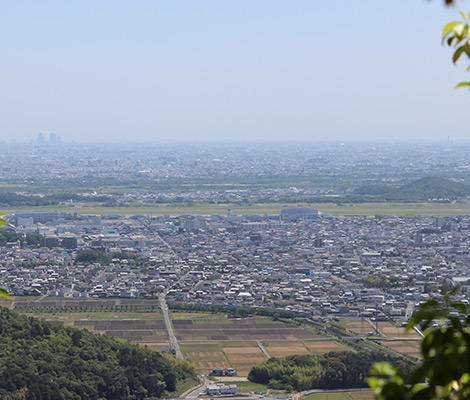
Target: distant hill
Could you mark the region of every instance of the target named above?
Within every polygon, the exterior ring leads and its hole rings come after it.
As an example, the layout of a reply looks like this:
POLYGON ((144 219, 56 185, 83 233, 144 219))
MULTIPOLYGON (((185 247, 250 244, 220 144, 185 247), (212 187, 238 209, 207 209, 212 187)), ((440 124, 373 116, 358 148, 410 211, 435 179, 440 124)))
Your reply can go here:
POLYGON ((110 337, 94 335, 86 331, 62 327, 12 312, 4 307, 0 307, 0 398, 72 400, 86 399, 135 400, 151 397, 162 397, 175 390, 178 381, 195 375, 193 368, 186 362, 150 349, 144 348, 132 343, 120 341, 110 337))
POLYGON ((427 201, 431 199, 442 199, 454 200, 461 197, 470 196, 470 185, 463 183, 459 183, 440 177, 434 176, 430 176, 416 180, 397 188, 386 185, 365 185, 358 188, 353 191, 353 195, 369 196, 373 196, 384 201, 405 201, 410 202, 423 201, 427 201))

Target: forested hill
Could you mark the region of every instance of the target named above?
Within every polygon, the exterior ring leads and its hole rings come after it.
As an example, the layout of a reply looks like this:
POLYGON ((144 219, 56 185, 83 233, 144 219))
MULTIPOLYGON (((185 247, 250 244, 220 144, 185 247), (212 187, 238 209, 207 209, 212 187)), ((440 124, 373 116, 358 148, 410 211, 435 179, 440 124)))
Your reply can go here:
POLYGON ((250 381, 267 385, 273 389, 277 389, 301 391, 320 388, 328 389, 355 388, 368 387, 366 379, 372 366, 375 362, 386 361, 402 368, 409 374, 414 364, 402 357, 396 357, 379 352, 361 351, 357 352, 346 351, 342 352, 330 352, 324 355, 294 355, 279 359, 273 358, 255 365, 251 370, 248 377, 250 381))
POLYGON ((0 306, 0 398, 21 398, 34 400, 127 399, 142 399, 148 397, 159 397, 175 390, 178 381, 195 375, 193 368, 186 362, 128 342, 123 342, 109 337, 94 335, 85 331, 62 327, 21 315, 0 306))
POLYGON ((430 176, 416 180, 397 188, 386 185, 375 185, 371 184, 359 187, 353 191, 354 195, 369 196, 374 196, 377 200, 392 201, 404 201, 408 202, 421 201, 427 201, 431 199, 443 199, 454 200, 461 197, 470 196, 470 185, 456 182, 440 177, 434 176, 430 176))

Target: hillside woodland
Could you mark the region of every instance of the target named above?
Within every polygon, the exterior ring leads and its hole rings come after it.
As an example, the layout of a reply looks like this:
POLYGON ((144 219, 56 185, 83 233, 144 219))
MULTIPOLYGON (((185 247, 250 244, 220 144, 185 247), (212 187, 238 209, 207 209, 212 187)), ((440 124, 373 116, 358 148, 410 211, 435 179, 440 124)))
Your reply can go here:
POLYGON ((0 399, 28 399, 35 400, 124 399, 135 400, 150 397, 159 397, 175 391, 178 381, 196 376, 192 366, 171 356, 127 342, 119 341, 110 337, 95 335, 86 331, 55 325, 13 312, 4 307, 0 307, 0 399))

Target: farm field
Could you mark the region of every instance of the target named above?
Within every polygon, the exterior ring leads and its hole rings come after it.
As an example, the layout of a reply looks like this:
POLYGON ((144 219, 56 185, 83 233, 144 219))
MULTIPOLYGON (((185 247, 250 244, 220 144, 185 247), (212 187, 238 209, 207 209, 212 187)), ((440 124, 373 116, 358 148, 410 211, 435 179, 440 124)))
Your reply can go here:
MULTIPOLYGON (((213 368, 236 368, 237 377, 246 377, 254 364, 265 361, 267 357, 258 343, 262 344, 271 357, 281 357, 297 354, 322 354, 335 350, 345 350, 344 346, 335 341, 305 329, 280 321, 274 321, 268 317, 228 318, 224 314, 172 312, 171 318, 175 334, 179 341, 184 357, 192 361, 200 373, 208 374, 213 368)), ((84 300, 56 298, 16 299, 13 305, 16 310, 28 315, 65 325, 136 342, 143 345, 160 348, 168 345, 168 338, 162 314, 155 300, 105 299, 84 299, 84 300)))
POLYGON ((324 354, 331 351, 341 351, 350 350, 350 349, 333 340, 320 340, 322 341, 286 342, 262 342, 268 352, 273 357, 284 357, 292 355, 305 355, 310 354, 317 355, 324 354))
POLYGON ((184 357, 192 361, 195 365, 199 373, 206 374, 215 368, 227 368, 231 367, 235 368, 237 372, 237 376, 246 377, 255 363, 265 361, 267 358, 255 342, 195 342, 187 343, 181 342, 180 346, 183 353, 184 357))
POLYGON ((233 368, 235 368, 238 376, 247 376, 254 364, 268 360, 267 358, 260 348, 259 348, 255 342, 252 346, 247 346, 243 347, 239 346, 234 347, 230 347, 230 342, 227 344, 224 343, 223 351, 233 368))
POLYGON ((340 321, 344 324, 344 328, 350 333, 355 334, 353 335, 365 336, 370 332, 375 330, 371 325, 369 322, 364 319, 343 319, 340 321))
MULTIPOLYGON (((252 392, 259 393, 268 391, 267 386, 265 385, 252 382, 248 381, 233 381, 225 380, 222 382, 226 385, 230 385, 233 384, 237 385, 237 391, 240 393, 248 393, 252 392)), ((282 396, 283 398, 286 396, 282 396)))
POLYGON ((335 341, 305 341, 304 344, 310 352, 311 354, 318 355, 327 353, 331 351, 342 351, 351 350, 350 348, 346 347, 335 341))
POLYGON ((232 204, 213 204, 203 203, 191 206, 168 204, 151 205, 147 204, 130 204, 125 207, 105 207, 100 205, 80 203, 67 205, 62 205, 27 207, 4 207, 0 208, 1 213, 10 214, 18 210, 54 210, 82 214, 108 214, 115 213, 124 215, 149 214, 156 216, 161 216, 167 214, 172 216, 189 213, 196 215, 209 215, 215 213, 225 213, 229 207, 236 214, 251 214, 255 213, 264 214, 280 213, 280 209, 291 207, 307 207, 317 209, 321 212, 336 215, 370 215, 393 216, 453 216, 470 214, 470 205, 464 204, 430 203, 357 203, 349 205, 338 205, 334 203, 296 203, 257 203, 245 206, 239 206, 232 204))
POLYGON ((216 319, 218 315, 220 319, 221 317, 222 319, 222 315, 201 312, 195 312, 191 313, 187 312, 177 312, 171 311, 170 314, 172 320, 178 319, 185 320, 201 320, 216 319))
POLYGON ((184 343, 180 343, 180 347, 183 354, 184 358, 193 361, 198 372, 206 374, 215 368, 229 368, 231 366, 222 349, 218 343, 202 342, 188 344, 184 343))
POLYGON ((79 300, 62 298, 58 299, 45 298, 36 300, 24 299, 14 300, 13 305, 15 310, 30 316, 47 320, 59 324, 88 330, 94 333, 106 335, 132 341, 154 347, 160 347, 167 344, 168 338, 162 314, 158 304, 155 300, 107 299, 102 300, 96 299, 79 300))
POLYGON ((374 400, 373 392, 369 390, 365 390, 363 391, 344 392, 328 393, 317 393, 302 397, 302 400, 374 400))
POLYGON ((378 327, 381 332, 386 336, 390 338, 407 338, 420 339, 421 337, 415 330, 411 330, 405 334, 405 327, 398 327, 394 325, 389 322, 383 321, 385 322, 378 322, 378 327))
POLYGON ((285 357, 291 355, 295 355, 312 354, 309 350, 304 344, 303 342, 263 342, 264 346, 268 352, 272 357, 285 357))
POLYGON ((183 342, 194 341, 200 342, 209 341, 253 341, 260 340, 264 341, 281 340, 291 340, 318 339, 323 337, 306 330, 284 323, 279 323, 273 324, 269 322, 256 320, 253 318, 231 319, 227 324, 227 319, 215 320, 208 322, 199 321, 195 323, 192 319, 179 319, 173 319, 173 325, 177 339, 183 342))
POLYGON ((420 342, 416 341, 392 341, 394 342, 386 341, 380 341, 376 342, 396 352, 401 354, 406 355, 420 359, 422 358, 420 351, 420 342))

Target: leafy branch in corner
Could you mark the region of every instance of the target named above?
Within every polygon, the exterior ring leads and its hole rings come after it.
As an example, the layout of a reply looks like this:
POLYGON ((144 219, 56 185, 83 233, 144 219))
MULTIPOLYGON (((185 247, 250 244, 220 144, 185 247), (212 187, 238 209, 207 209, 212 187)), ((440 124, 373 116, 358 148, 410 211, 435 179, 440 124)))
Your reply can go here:
MULTIPOLYGON (((469 23, 470 17, 470 10, 467 17, 462 11, 459 12, 463 18, 463 21, 454 21, 449 23, 444 27, 442 35, 442 43, 447 45, 455 49, 452 58, 454 66, 463 54, 465 54, 470 62, 470 27, 469 23)), ((466 87, 470 87, 470 81, 463 81, 456 85, 455 88, 466 87)), ((470 70, 470 64, 467 68, 468 73, 470 70)))
POLYGON ((372 377, 367 380, 373 390, 376 399, 387 400, 409 399, 413 400, 450 399, 470 399, 470 316, 466 305, 461 302, 453 302, 458 288, 454 288, 450 293, 443 292, 443 298, 441 302, 435 299, 430 300, 422 305, 407 324, 407 331, 418 325, 424 333, 421 345, 422 363, 414 372, 408 381, 404 371, 387 363, 378 363, 371 370, 372 377))

